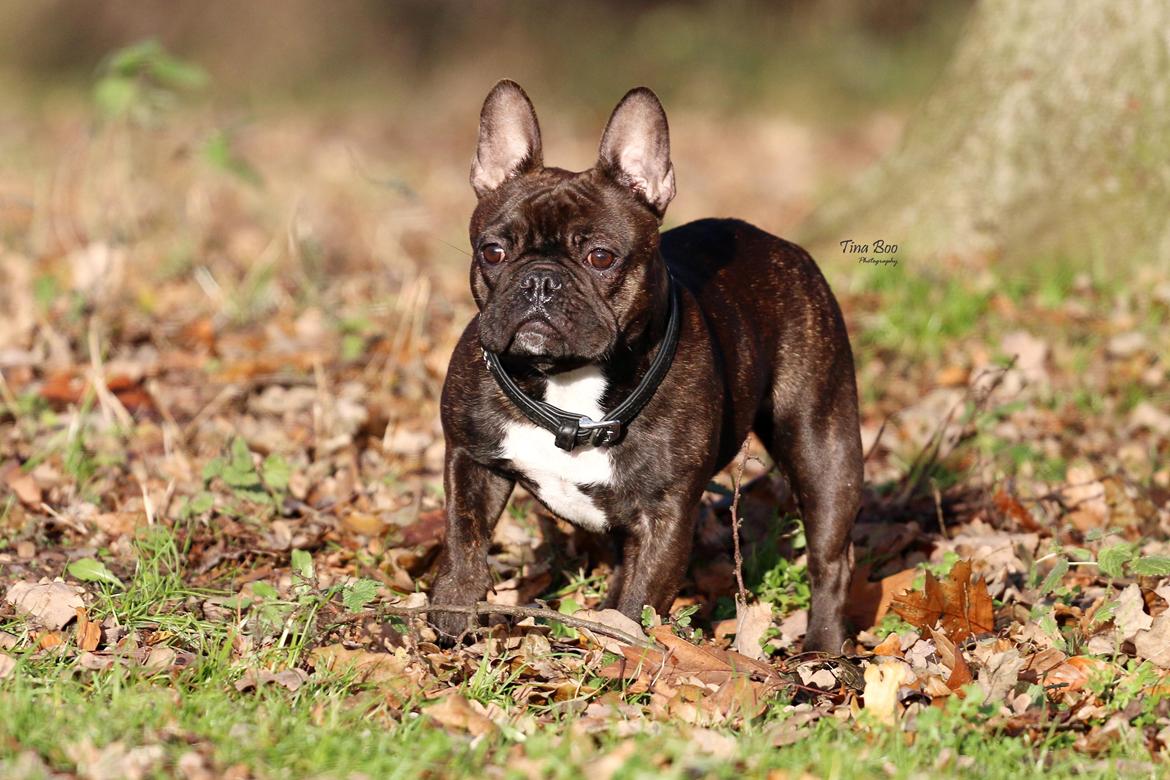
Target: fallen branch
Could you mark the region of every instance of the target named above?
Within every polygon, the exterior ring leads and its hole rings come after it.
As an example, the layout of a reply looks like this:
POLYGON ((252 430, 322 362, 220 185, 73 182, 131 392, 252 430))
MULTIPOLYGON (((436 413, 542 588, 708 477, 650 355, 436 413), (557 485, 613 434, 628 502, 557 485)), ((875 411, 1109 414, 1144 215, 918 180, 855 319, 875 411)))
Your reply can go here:
POLYGON ((743 560, 740 542, 740 531, 741 521, 738 513, 743 474, 747 463, 750 439, 746 438, 741 446, 740 457, 737 471, 734 481, 734 491, 730 509, 733 537, 735 573, 738 591, 736 596, 737 614, 738 619, 747 603, 747 592, 743 576, 743 560))
POLYGON ((650 647, 649 643, 632 636, 622 631, 597 622, 574 617, 544 608, 502 605, 480 602, 473 606, 438 605, 408 606, 384 605, 378 608, 384 614, 407 617, 434 612, 441 613, 462 614, 470 616, 501 615, 512 617, 552 620, 573 628, 583 629, 615 639, 629 645, 639 647, 650 647))

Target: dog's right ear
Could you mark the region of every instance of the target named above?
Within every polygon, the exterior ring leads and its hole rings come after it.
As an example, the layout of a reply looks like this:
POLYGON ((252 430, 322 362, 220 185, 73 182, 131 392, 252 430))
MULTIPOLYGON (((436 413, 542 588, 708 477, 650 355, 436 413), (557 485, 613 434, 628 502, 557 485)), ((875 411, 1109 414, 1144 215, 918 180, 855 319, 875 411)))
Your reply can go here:
POLYGON ((481 113, 476 154, 471 166, 470 183, 479 197, 483 197, 514 176, 540 168, 542 164, 541 138, 537 118, 531 102, 522 88, 515 82, 505 79, 496 84, 486 98, 481 113))

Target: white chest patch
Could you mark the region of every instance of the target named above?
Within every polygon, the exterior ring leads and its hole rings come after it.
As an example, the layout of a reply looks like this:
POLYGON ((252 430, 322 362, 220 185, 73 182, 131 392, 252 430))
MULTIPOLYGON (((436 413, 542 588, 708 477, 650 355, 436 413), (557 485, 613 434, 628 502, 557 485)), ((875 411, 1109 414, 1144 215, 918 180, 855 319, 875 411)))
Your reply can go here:
MULTIPOLYGON (((585 485, 607 485, 612 481, 613 473, 609 452, 603 448, 581 448, 569 453, 556 447, 552 433, 532 423, 508 423, 501 445, 501 456, 509 461, 536 486, 538 497, 558 516, 588 530, 601 533, 608 525, 608 517, 580 488, 585 485)), ((598 405, 607 385, 599 367, 587 366, 549 379, 545 400, 566 411, 583 414, 597 420, 604 414, 598 405)))

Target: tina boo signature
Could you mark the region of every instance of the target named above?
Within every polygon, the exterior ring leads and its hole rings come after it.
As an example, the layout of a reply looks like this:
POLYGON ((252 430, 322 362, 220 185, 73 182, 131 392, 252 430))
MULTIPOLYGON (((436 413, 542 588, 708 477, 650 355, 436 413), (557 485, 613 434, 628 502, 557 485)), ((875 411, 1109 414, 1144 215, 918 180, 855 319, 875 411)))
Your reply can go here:
POLYGON ((898 261, 896 255, 898 251, 898 245, 878 238, 871 243, 859 243, 848 238, 839 242, 843 254, 859 255, 858 262, 862 264, 897 267, 898 261))

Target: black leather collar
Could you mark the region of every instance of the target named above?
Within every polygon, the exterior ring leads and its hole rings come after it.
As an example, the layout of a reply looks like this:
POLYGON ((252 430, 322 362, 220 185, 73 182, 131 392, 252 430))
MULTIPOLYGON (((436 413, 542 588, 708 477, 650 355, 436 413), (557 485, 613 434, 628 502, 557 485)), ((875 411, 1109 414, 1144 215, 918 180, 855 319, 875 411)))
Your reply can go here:
POLYGON ((670 277, 669 284, 670 309, 664 338, 646 373, 631 394, 600 421, 596 421, 586 416, 569 412, 526 395, 506 372, 498 356, 484 349, 483 355, 491 374, 503 392, 530 421, 554 434, 556 446, 570 453, 577 445, 598 447, 611 445, 620 439, 624 430, 652 397, 669 370, 678 344, 681 317, 679 295, 676 282, 670 277))

